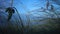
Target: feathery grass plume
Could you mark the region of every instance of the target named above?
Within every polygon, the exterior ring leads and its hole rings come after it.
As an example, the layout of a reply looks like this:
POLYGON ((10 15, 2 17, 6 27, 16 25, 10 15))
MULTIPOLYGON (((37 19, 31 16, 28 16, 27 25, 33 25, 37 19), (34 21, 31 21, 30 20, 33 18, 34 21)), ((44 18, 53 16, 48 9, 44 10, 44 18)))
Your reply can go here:
POLYGON ((54 7, 55 6, 51 5, 51 11, 54 12, 54 7))
POLYGON ((48 0, 47 0, 46 7, 47 10, 50 4, 48 0))
POLYGON ((11 7, 7 7, 9 8, 6 8, 6 13, 7 11, 9 15, 8 16, 7 22, 8 20, 9 22, 12 16, 14 12, 15 14, 15 10, 11 7))

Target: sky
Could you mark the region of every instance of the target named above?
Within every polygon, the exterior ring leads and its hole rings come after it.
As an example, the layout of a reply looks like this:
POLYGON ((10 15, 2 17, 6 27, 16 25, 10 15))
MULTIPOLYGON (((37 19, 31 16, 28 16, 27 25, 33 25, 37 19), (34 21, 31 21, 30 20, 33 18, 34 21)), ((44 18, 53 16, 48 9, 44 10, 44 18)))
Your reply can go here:
MULTIPOLYGON (((42 7, 46 8, 46 2, 48 1, 44 0, 14 0, 13 6, 16 7, 20 14, 25 14, 30 11, 30 12, 34 10, 39 9, 42 7)), ((50 1, 50 4, 53 4, 56 8, 60 7, 56 4, 58 2, 57 0, 56 3, 53 3, 56 1, 53 0, 54 2, 50 1)), ((41 14, 42 14, 42 13, 41 12, 41 14)))
MULTIPOLYGON (((46 0, 13 0, 13 7, 16 7, 19 12, 19 13, 25 14, 26 12, 31 11, 36 9, 40 9, 41 7, 44 7, 45 8, 46 5, 46 0)), ((0 4, 2 4, 2 5, 6 5, 8 6, 12 4, 9 4, 11 2, 11 0, 4 0, 4 2, 2 3, 3 0, 0 0, 1 3, 0 4), (5 3, 3 4, 3 3, 5 3)), ((50 2, 50 3, 54 3, 55 1, 53 0, 54 2, 50 2)), ((57 0, 56 2, 58 2, 57 0)), ((56 6, 56 5, 55 6, 56 6)))
MULTIPOLYGON (((41 7, 45 7, 46 1, 47 0, 13 0, 13 7, 16 7, 20 14, 20 12, 23 13, 27 13, 25 12, 30 11, 41 8, 41 7)), ((12 1, 10 0, 0 0, 0 4, 3 5, 7 5, 7 6, 11 4, 8 4, 12 1), (1 2, 4 1, 3 3, 1 2)), ((58 3, 59 1, 60 0, 56 1, 58 0, 53 0, 49 2, 53 4, 54 2, 58 4, 60 3, 58 3), (53 2, 52 3, 52 1, 53 1, 53 2)), ((55 6, 56 6, 56 5, 55 4, 55 6)))
POLYGON ((26 13, 27 11, 31 11, 39 8, 44 7, 45 4, 45 0, 41 1, 43 0, 39 1, 41 0, 14 0, 14 4, 13 2, 14 5, 17 9, 19 11, 22 13, 26 13), (42 5, 42 3, 43 3, 43 4, 42 5))
MULTIPOLYGON (((46 8, 46 2, 48 1, 44 0, 14 0, 13 6, 16 7, 19 12, 19 14, 26 14, 28 12, 35 11, 39 11, 35 9, 40 9, 42 7, 46 8)), ((40 16, 44 15, 44 17, 46 13, 38 12, 33 12, 33 14, 35 16, 39 16, 42 15, 40 16), (34 14, 35 13, 37 13, 41 15, 34 14)), ((50 3, 51 5, 52 3, 55 7, 56 8, 60 7, 58 5, 54 3, 56 1, 52 2, 51 0, 50 3)))

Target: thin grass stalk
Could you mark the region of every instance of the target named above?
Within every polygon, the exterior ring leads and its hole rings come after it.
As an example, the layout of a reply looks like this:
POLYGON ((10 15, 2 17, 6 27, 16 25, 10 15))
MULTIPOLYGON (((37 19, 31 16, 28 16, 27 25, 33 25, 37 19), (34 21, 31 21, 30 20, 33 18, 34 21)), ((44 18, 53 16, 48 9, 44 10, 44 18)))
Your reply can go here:
POLYGON ((19 19, 19 20, 21 23, 22 28, 21 31, 22 29, 22 34, 24 33, 24 27, 23 22, 21 18, 19 13, 15 7, 13 7, 16 11, 18 15, 19 19))

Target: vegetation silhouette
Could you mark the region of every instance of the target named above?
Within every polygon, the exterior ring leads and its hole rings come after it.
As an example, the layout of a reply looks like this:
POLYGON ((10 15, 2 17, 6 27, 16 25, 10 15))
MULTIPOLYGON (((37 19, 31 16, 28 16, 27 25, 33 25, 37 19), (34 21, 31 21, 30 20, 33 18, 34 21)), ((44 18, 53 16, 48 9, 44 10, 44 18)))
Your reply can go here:
MULTIPOLYGON (((9 7, 6 10, 8 12, 9 15, 8 15, 8 22, 11 19, 12 15, 15 13, 15 9, 18 15, 19 18, 19 20, 17 19, 16 20, 18 20, 19 22, 17 22, 15 21, 16 23, 18 23, 18 24, 15 25, 15 26, 12 25, 11 22, 13 23, 13 21, 9 22, 8 27, 5 28, 5 27, 0 27, 0 34, 59 34, 60 33, 60 18, 59 15, 55 12, 56 10, 54 10, 55 9, 53 5, 46 5, 46 8, 44 8, 44 7, 42 8, 43 9, 43 11, 39 11, 39 12, 43 12, 49 14, 47 16, 49 15, 49 16, 52 16, 48 18, 46 18, 41 20, 38 19, 42 17, 35 17, 38 18, 37 20, 32 20, 34 17, 31 20, 29 16, 30 16, 30 13, 28 13, 29 15, 26 15, 27 21, 28 22, 28 25, 27 26, 23 25, 23 22, 22 20, 21 17, 17 9, 14 7, 11 6, 11 7, 9 7), (42 25, 39 24, 39 25, 32 25, 33 21, 38 23, 39 22, 40 23, 40 22, 44 22, 45 23, 45 22, 48 22, 46 24, 42 24, 42 25), (52 17, 53 14, 51 14, 52 11, 54 13, 54 15, 56 15, 57 16, 57 18, 52 17), (19 26, 19 28, 18 28, 18 25, 19 23, 21 23, 21 26, 19 26), (51 9, 48 8, 48 6, 52 6, 50 7, 51 9), (47 11, 49 11, 48 13, 47 11), (47 8, 47 9, 46 9, 47 8), (50 11, 51 10, 51 11, 50 11), (54 11, 53 10, 54 10, 54 11)), ((2 13, 6 15, 5 13, 2 13)), ((17 16, 14 16, 13 18, 17 16)), ((36 12, 38 12, 38 10, 36 12)), ((43 16, 42 18, 44 18, 43 16)), ((49 4, 49 3, 48 3, 49 4)), ((40 10, 40 9, 39 9, 40 10)), ((32 11, 31 12, 32 12, 32 11)), ((1 13, 1 12, 0 12, 1 13)), ((32 14, 31 14, 32 15, 32 14)))

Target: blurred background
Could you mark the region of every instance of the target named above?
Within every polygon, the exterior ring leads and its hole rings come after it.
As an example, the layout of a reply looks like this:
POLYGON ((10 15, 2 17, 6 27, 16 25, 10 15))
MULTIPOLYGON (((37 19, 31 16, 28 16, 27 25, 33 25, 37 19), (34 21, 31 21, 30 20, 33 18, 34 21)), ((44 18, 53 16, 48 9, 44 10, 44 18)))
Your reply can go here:
POLYGON ((0 0, 0 34, 59 34, 60 32, 60 26, 59 28, 60 24, 60 0, 0 0), (14 7, 15 13, 14 13, 9 21, 7 21, 9 13, 4 11, 6 11, 6 7, 7 9, 9 7, 14 7))

